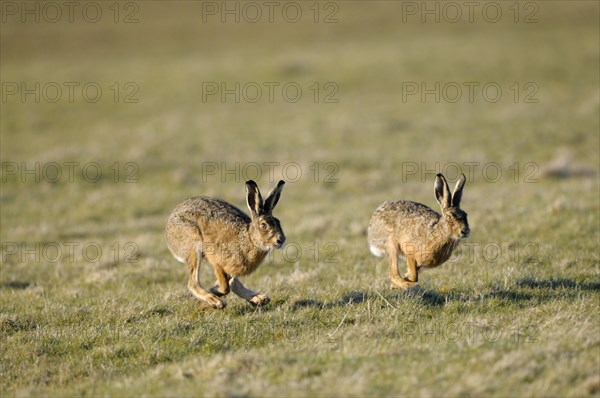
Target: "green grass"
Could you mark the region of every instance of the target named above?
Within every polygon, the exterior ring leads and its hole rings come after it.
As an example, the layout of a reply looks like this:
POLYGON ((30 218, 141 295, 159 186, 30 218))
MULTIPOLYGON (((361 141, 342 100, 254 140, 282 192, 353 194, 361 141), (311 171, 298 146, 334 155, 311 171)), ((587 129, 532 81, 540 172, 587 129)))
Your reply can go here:
MULTIPOLYGON (((2 259, 0 279, 0 395, 5 396, 58 395, 353 396, 415 395, 420 396, 575 396, 600 394, 599 140, 599 7, 597 2, 538 2, 537 24, 513 23, 508 3, 501 3, 506 17, 494 25, 476 17, 475 23, 420 23, 418 16, 403 24, 401 2, 339 2, 338 23, 250 23, 203 22, 200 2, 139 2, 138 24, 114 24, 106 2, 102 22, 21 23, 13 18, 1 24, 1 82, 97 82, 103 89, 102 101, 93 104, 83 100, 34 103, 13 97, 1 102, 1 223, 2 259), (206 174, 208 163, 242 168, 250 163, 276 162, 274 180, 293 162, 303 172, 296 183, 291 173, 276 212, 288 239, 288 251, 278 251, 243 283, 269 294, 273 302, 257 310, 231 294, 223 312, 199 307, 186 289, 186 270, 169 255, 164 238, 164 222, 174 206, 189 195, 215 195, 244 208, 244 175, 206 174), (412 199, 435 207, 433 175, 436 163, 450 175, 456 162, 469 177, 462 200, 473 232, 449 264, 420 274, 420 286, 403 293, 389 288, 386 262, 369 254, 365 232, 372 211, 385 199, 412 199), (304 95, 296 104, 284 101, 203 101, 202 83, 297 82, 304 95), (418 95, 402 99, 405 83, 496 82, 504 91, 496 104, 477 96, 473 102, 421 101, 418 95), (9 174, 6 164, 80 163, 71 182, 64 175, 57 184, 9 174), (135 83, 137 103, 114 102, 109 85, 135 83), (88 182, 79 171, 93 161, 104 171, 98 182, 88 182), (336 103, 323 103, 326 82, 337 84, 336 103), (523 103, 527 82, 535 83, 537 103, 523 103), (503 175, 493 183, 493 169, 483 169, 494 161, 503 175), (31 253, 6 254, 20 243, 31 253), (310 88, 317 81, 321 90, 317 103, 310 88), (516 81, 521 92, 517 103, 510 88, 516 81), (117 161, 121 170, 115 183, 112 165, 117 161), (130 171, 137 182, 123 182, 130 171), (470 174, 468 162, 478 162, 470 174), (417 175, 406 174, 416 164, 417 175)), ((274 186, 264 165, 258 184, 264 192, 274 186)), ((203 267, 203 281, 213 282, 209 269, 203 267)))

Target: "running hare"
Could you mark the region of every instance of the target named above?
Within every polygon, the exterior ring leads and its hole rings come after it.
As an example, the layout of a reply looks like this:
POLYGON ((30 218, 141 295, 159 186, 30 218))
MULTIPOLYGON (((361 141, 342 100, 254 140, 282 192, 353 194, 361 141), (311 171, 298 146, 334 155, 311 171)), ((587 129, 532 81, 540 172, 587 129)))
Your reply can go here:
POLYGON ((279 220, 272 216, 272 212, 278 201, 285 182, 281 180, 273 190, 269 193, 264 202, 256 183, 250 180, 246 182, 246 196, 250 217, 236 207, 222 200, 202 196, 190 198, 179 204, 169 217, 166 226, 166 237, 169 250, 178 261, 186 264, 190 271, 188 287, 195 297, 215 308, 225 308, 226 302, 219 298, 229 293, 230 289, 239 296, 254 305, 266 305, 271 300, 264 294, 254 292, 243 285, 237 277, 249 274, 256 270, 271 248, 280 248, 286 239, 280 225, 279 220), (216 284, 208 292, 200 283, 199 272, 202 259, 206 259, 213 268, 217 279, 216 284))
POLYGON ((467 220, 467 214, 459 208, 466 177, 462 174, 457 182, 452 195, 443 174, 437 174, 434 186, 436 198, 441 207, 442 215, 422 204, 410 201, 386 201, 377 208, 373 214, 368 229, 368 240, 371 252, 378 257, 387 254, 390 268, 389 275, 392 281, 392 287, 405 289, 416 284, 418 280, 418 270, 422 267, 436 267, 448 260, 460 239, 465 238, 469 235, 470 231, 467 220), (398 255, 406 258, 408 272, 406 276, 400 277, 398 269, 398 255))

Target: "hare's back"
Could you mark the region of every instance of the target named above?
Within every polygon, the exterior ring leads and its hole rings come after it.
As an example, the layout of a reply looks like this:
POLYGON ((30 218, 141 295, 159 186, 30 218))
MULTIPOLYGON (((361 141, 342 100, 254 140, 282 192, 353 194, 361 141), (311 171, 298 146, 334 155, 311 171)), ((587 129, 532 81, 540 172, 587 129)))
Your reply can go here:
POLYGON ((236 207, 222 200, 209 197, 198 196, 187 199, 175 207, 167 221, 166 230, 167 245, 170 250, 179 261, 183 262, 193 248, 198 242, 209 241, 216 243, 235 240, 239 233, 245 229, 250 220, 249 216, 236 207))
POLYGON ((250 223, 250 217, 245 213, 233 205, 222 200, 213 198, 206 196, 196 196, 185 200, 175 207, 169 218, 170 221, 177 222, 190 222, 196 225, 202 224, 219 223, 226 223, 232 225, 244 225, 250 223))
POLYGON ((393 229, 404 226, 407 224, 424 223, 428 224, 437 221, 441 215, 425 205, 417 202, 402 200, 397 201, 387 201, 378 207, 374 213, 372 220, 387 226, 389 229, 393 229))

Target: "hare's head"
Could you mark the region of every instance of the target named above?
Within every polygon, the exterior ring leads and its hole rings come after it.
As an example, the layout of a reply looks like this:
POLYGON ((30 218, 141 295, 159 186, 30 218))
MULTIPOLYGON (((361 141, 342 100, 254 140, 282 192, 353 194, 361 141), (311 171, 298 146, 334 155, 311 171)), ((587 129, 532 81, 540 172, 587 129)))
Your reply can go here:
POLYGON ((469 236, 470 231, 467 219, 467 213, 460 208, 460 203, 466 178, 463 173, 458 180, 452 193, 451 194, 445 177, 441 174, 437 174, 434 187, 436 198, 441 207, 443 222, 447 224, 451 237, 455 239, 461 239, 469 236))
POLYGON ((273 210, 279 200, 283 186, 286 183, 281 179, 275 188, 269 193, 264 201, 256 183, 251 180, 246 182, 246 189, 247 203, 251 216, 251 222, 249 228, 251 238, 254 244, 266 250, 282 247, 286 239, 281 227, 279 220, 272 215, 273 210))

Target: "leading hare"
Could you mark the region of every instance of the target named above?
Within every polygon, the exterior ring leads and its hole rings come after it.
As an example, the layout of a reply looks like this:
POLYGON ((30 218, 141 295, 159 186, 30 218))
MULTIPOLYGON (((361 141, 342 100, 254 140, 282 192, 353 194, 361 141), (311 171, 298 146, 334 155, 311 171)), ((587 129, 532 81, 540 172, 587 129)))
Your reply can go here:
POLYGON ((281 180, 273 190, 269 193, 264 201, 255 181, 246 181, 246 198, 250 213, 250 217, 236 207, 222 200, 203 196, 189 198, 177 206, 169 217, 166 226, 166 237, 169 250, 178 261, 185 263, 190 271, 188 288, 196 298, 215 308, 225 308, 226 302, 221 297, 229 293, 230 289, 253 305, 265 305, 271 300, 266 295, 254 292, 243 285, 237 277, 253 273, 261 263, 272 248, 280 248, 286 239, 279 222, 271 213, 279 200, 285 182, 281 180), (200 266, 203 258, 213 267, 217 280, 215 285, 209 290, 204 289, 200 281, 200 266))
POLYGON ((368 229, 368 240, 371 252, 379 257, 387 254, 389 262, 389 275, 392 281, 392 287, 405 289, 416 284, 418 280, 418 272, 421 267, 436 267, 448 260, 460 239, 468 237, 470 230, 468 225, 466 212, 459 208, 466 177, 462 174, 456 184, 452 195, 445 178, 442 174, 437 174, 434 186, 435 195, 442 211, 441 215, 423 204, 410 201, 386 201, 376 209, 372 216, 368 229), (408 272, 406 276, 400 277, 398 269, 398 256, 406 257, 408 272))

